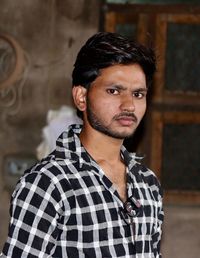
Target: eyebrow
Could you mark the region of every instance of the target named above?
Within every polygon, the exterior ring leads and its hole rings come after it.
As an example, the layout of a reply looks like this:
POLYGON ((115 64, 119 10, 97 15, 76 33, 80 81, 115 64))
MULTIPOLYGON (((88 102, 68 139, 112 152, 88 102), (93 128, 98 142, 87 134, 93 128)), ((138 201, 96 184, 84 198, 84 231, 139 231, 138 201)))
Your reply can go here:
MULTIPOLYGON (((125 91, 127 88, 120 84, 119 85, 115 84, 109 84, 111 85, 107 85, 107 87, 112 87, 116 89, 125 91)), ((148 90, 148 88, 146 87, 139 87, 135 89, 133 89, 133 92, 139 91, 142 92, 140 91, 147 92, 148 90)))

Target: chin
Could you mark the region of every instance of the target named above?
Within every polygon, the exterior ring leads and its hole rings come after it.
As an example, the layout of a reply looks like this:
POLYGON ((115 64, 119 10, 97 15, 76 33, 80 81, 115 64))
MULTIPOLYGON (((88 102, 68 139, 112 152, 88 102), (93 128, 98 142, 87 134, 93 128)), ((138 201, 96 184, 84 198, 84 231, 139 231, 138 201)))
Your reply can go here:
POLYGON ((115 131, 114 133, 114 130, 111 134, 111 131, 108 135, 114 138, 123 140, 123 139, 132 137, 133 133, 134 135, 135 130, 131 130, 131 132, 129 131, 130 132, 125 131, 121 132, 117 131, 119 132, 115 131))

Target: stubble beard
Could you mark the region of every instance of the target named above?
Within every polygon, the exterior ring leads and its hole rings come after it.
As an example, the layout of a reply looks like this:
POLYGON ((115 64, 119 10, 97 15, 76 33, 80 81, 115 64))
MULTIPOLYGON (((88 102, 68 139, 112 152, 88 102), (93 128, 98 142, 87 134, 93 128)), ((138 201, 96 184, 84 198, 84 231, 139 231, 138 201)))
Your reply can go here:
MULTIPOLYGON (((87 118, 89 123, 92 128, 104 134, 113 138, 118 139, 124 140, 126 138, 130 138, 134 133, 136 129, 136 128, 130 133, 129 134, 125 132, 120 133, 113 130, 104 124, 93 111, 89 101, 87 103, 87 118)), ((137 118, 136 119, 137 121, 137 118)))

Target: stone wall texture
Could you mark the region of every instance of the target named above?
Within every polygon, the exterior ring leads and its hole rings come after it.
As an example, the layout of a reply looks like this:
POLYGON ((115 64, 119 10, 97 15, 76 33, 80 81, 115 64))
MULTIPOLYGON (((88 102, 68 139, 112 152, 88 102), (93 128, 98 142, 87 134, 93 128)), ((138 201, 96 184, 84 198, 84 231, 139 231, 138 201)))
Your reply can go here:
MULTIPOLYGON (((42 129, 46 123, 47 112, 51 109, 58 109, 63 105, 72 105, 71 96, 71 73, 77 52, 86 39, 99 29, 99 9, 100 0, 0 0, 0 251, 6 238, 9 218, 9 206, 11 193, 20 175, 26 167, 36 160, 36 149, 42 139, 42 129)), ((162 245, 163 258, 199 258, 200 242, 200 207, 184 207, 178 206, 165 206, 165 216, 164 235, 162 245)))
POLYGON ((71 73, 77 52, 86 39, 98 30, 99 22, 99 0, 50 0, 46 1, 36 0, 1 0, 0 3, 0 250, 6 237, 9 214, 8 212, 10 196, 14 186, 19 176, 18 172, 28 164, 36 160, 36 148, 41 141, 41 129, 46 123, 46 117, 48 109, 57 109, 63 105, 72 105, 71 96, 71 73))

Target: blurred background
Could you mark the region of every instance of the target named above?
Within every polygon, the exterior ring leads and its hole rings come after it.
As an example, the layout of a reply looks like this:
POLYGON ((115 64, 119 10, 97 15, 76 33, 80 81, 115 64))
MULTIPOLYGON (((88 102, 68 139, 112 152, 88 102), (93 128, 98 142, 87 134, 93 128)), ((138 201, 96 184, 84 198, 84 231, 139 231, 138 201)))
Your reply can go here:
POLYGON ((133 138, 125 143, 129 151, 135 151, 144 156, 144 163, 154 171, 160 180, 164 190, 164 198, 165 218, 162 251, 164 258, 198 258, 200 250, 200 99, 200 0, 121 0, 50 0, 46 1, 34 0, 0 0, 0 251, 6 238, 9 218, 9 204, 11 194, 20 175, 48 151, 48 140, 52 138, 50 132, 54 133, 55 126, 47 131, 43 129, 58 116, 62 125, 69 123, 67 114, 74 115, 70 110, 74 107, 71 98, 71 74, 77 52, 87 38, 98 31, 118 32, 142 43, 153 47, 156 51, 158 62, 157 72, 149 96, 149 109, 143 121, 133 138), (66 116, 58 115, 60 109, 62 114, 67 113, 66 116))

